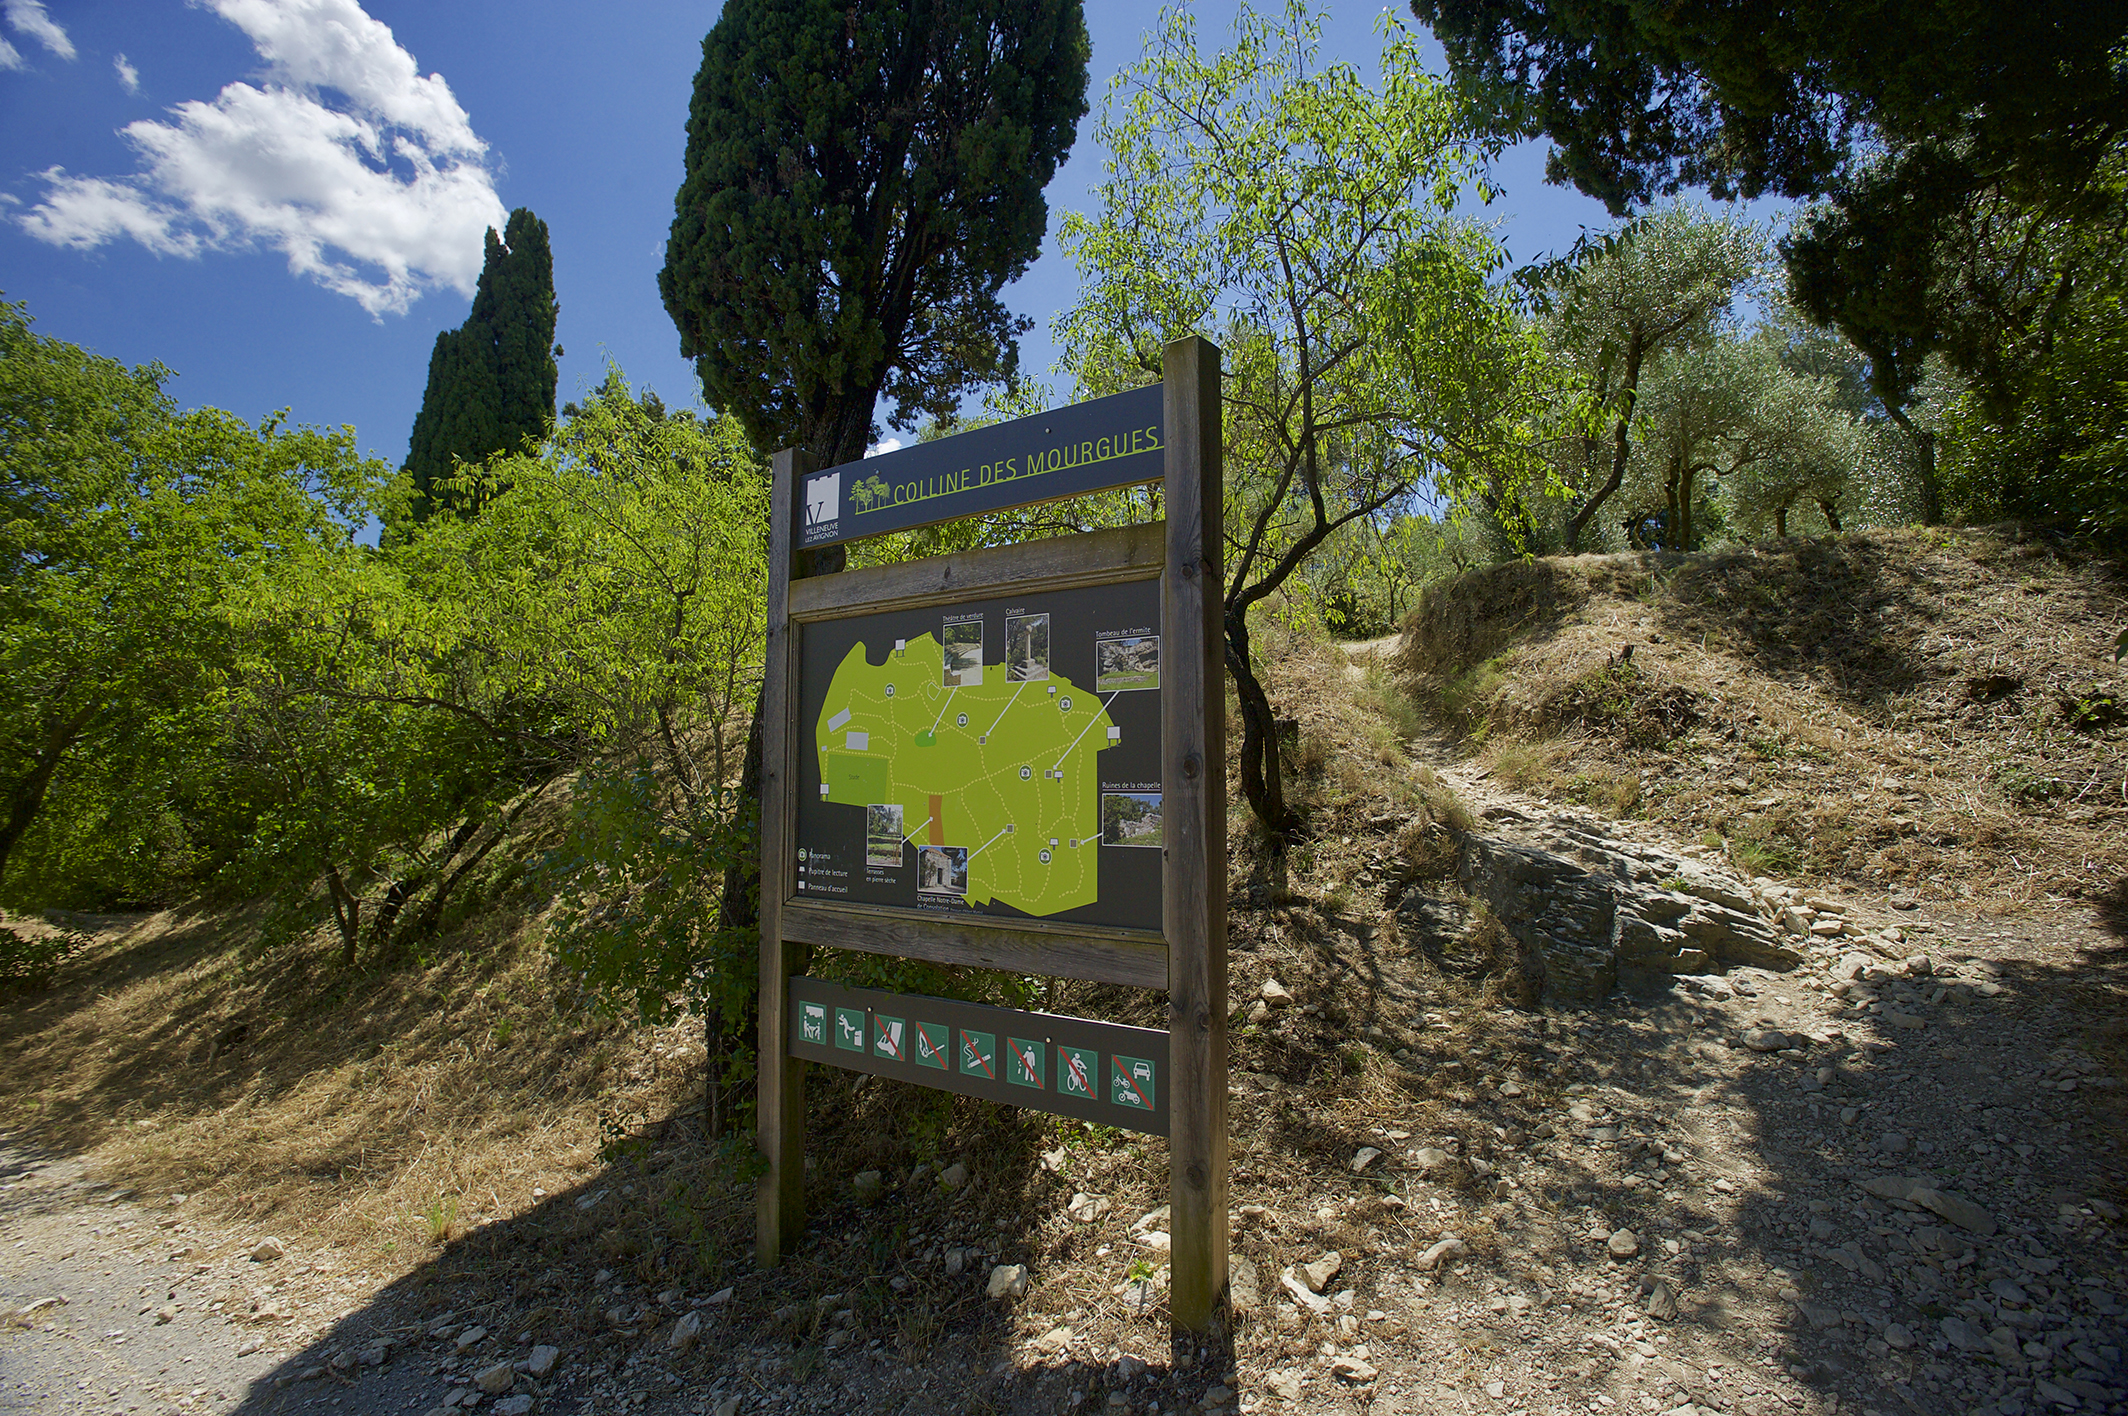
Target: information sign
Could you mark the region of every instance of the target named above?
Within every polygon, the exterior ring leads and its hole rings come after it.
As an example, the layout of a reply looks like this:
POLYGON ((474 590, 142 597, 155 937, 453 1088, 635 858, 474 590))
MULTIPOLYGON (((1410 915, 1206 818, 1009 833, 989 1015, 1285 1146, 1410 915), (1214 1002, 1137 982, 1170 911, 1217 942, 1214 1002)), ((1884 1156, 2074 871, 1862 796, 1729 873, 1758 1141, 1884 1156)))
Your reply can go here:
POLYGON ((759 725, 762 769, 757 1260, 773 1267, 805 1227, 805 1063, 809 1061, 1167 1137, 1172 1317, 1197 1332, 1214 1325, 1227 1282, 1226 809, 1223 695, 1223 487, 1219 350, 1192 336, 1162 350, 1163 383, 818 472, 797 449, 776 454, 770 516, 766 672, 759 725), (1167 1031, 842 986, 804 975, 808 951, 821 947, 1164 992, 1167 1031), (816 575, 802 549, 1156 479, 1161 521, 816 575))

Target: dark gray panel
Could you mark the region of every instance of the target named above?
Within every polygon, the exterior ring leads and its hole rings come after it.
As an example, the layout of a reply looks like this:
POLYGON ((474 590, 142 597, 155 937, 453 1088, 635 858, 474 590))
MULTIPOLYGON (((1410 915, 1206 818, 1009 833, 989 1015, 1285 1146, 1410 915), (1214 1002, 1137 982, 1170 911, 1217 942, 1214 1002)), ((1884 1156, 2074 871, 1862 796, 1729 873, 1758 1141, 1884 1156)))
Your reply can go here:
POLYGON ((1160 932, 1162 917, 1160 582, 1144 579, 821 620, 801 626, 794 752, 794 897, 815 903, 889 906, 1000 925, 1023 919, 1160 932), (959 801, 944 803, 949 819, 933 823, 928 790, 864 797, 901 812, 900 827, 909 837, 876 855, 868 830, 869 806, 822 796, 823 773, 831 761, 920 785, 934 754, 951 760, 956 775, 972 754, 986 753, 1026 784, 1008 787, 1012 800, 1034 803, 1003 838, 987 812, 980 830, 959 801), (896 672, 898 646, 957 633, 966 634, 971 664, 980 645, 981 685, 946 692, 939 673, 896 672), (861 645, 864 678, 877 671, 894 680, 881 686, 916 713, 828 700, 837 672, 861 645), (1116 732, 1040 736, 1040 752, 1021 753, 1030 714, 1056 720, 1062 704, 1105 713, 1116 732), (1046 908, 1027 882, 1050 868, 1092 886, 1092 897, 1065 908, 1046 908), (1040 622, 1040 679, 1016 679, 1016 626, 1040 622), (968 891, 924 888, 926 844, 952 858, 968 891), (1049 772, 1071 766, 1049 797, 1049 772), (847 750, 859 732, 863 748, 847 750))
POLYGON ((786 999, 790 1056, 1148 1134, 1168 1136, 1168 1032, 930 997, 852 988, 802 975, 789 979, 786 999))

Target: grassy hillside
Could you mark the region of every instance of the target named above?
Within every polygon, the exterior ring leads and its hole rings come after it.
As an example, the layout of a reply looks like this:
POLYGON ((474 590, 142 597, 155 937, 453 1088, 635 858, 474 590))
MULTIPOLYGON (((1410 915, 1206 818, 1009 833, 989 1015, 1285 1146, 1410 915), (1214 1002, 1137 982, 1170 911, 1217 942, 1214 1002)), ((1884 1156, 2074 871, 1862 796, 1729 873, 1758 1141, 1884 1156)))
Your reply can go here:
POLYGON ((1730 553, 1553 558, 1492 566, 1431 588, 1407 623, 1395 663, 1423 707, 1456 732, 1500 784, 1660 823, 1707 844, 1724 843, 1735 864, 1760 873, 1845 880, 1927 898, 1972 898, 2004 905, 2093 896, 2128 871, 2128 672, 2112 663, 2111 645, 2128 617, 2128 568, 2088 546, 2050 535, 1999 528, 1871 531, 1818 540, 1789 538, 1730 553))

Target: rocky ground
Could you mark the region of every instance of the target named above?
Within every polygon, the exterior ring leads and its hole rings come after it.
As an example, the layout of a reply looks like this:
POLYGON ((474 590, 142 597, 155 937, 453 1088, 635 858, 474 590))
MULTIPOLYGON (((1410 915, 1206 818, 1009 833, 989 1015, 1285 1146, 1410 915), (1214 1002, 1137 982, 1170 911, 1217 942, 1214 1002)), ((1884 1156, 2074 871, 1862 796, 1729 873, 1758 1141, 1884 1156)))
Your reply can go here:
MULTIPOLYGON (((1164 1150, 1156 1141, 1025 1125, 940 1162, 817 1175, 807 1253, 775 1275, 717 1256, 677 1283, 597 1223, 651 1197, 658 1157, 636 1158, 455 1243, 420 1273, 379 1288, 301 1236, 230 1227, 179 1196, 122 1193, 77 1159, 0 1151, 0 1411, 1011 1412, 1604 1413, 2125 1413, 2120 957, 2071 909, 1990 919, 1885 894, 1824 896, 1729 874, 1717 853, 1505 794, 1441 768, 1478 817, 1454 862, 1496 917, 1525 973, 1556 928, 1542 1002, 1513 1005, 1515 971, 1482 977, 1483 933, 1445 879, 1418 879, 1396 845, 1417 817, 1342 841, 1340 890, 1237 898, 1233 928, 1234 1317, 1225 1337, 1200 1346, 1172 1339, 1164 1310, 1164 1150), (546 1246, 557 1215, 599 1234, 607 1249, 546 1246), (1501 859, 1523 862, 1512 889, 1497 884, 1501 859)), ((815 1082, 858 1126, 875 1124, 863 1083, 815 1082)), ((700 1240, 743 1252, 739 1231, 700 1240)))

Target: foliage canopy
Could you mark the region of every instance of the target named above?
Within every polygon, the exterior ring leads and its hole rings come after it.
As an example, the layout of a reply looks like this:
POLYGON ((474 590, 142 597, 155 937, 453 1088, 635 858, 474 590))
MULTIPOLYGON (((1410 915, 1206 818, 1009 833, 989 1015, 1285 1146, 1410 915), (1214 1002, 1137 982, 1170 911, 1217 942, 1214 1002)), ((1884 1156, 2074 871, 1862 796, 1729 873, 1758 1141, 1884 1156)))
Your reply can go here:
POLYGON ((1041 192, 1068 151, 1084 107, 1088 45, 1080 0, 913 0, 859 5, 843 0, 731 0, 705 39, 688 124, 684 176, 658 287, 711 406, 738 418, 759 451, 803 445, 821 466, 856 460, 872 440, 876 400, 889 398, 897 428, 954 412, 963 390, 1010 379, 1016 370, 1015 336, 1027 326, 1007 312, 997 295, 1038 253, 1048 214, 1041 192))
POLYGON ((1389 34, 1377 90, 1348 65, 1317 63, 1320 23, 1297 3, 1272 20, 1243 7, 1230 49, 1204 58, 1188 12, 1170 13, 1144 58, 1120 77, 1098 130, 1111 155, 1096 214, 1068 218, 1063 242, 1085 281, 1078 304, 1057 321, 1067 367, 1089 395, 1158 377, 1163 344, 1197 331, 1225 348, 1228 571, 1224 603, 1227 658, 1241 704, 1243 793, 1275 842, 1304 826, 1282 793, 1272 708, 1253 670, 1248 617, 1342 527, 1377 514, 1392 516, 1418 487, 1447 504, 1542 483, 1542 471, 1523 437, 1542 360, 1538 346, 1488 279, 1500 256, 1490 237, 1450 215, 1461 191, 1481 183, 1484 148, 1445 87, 1425 74, 1416 40, 1398 29, 1389 34))

